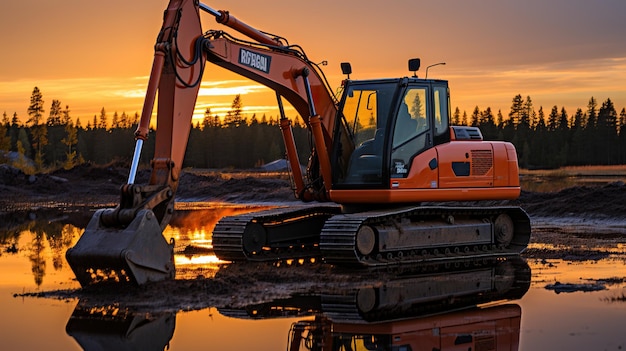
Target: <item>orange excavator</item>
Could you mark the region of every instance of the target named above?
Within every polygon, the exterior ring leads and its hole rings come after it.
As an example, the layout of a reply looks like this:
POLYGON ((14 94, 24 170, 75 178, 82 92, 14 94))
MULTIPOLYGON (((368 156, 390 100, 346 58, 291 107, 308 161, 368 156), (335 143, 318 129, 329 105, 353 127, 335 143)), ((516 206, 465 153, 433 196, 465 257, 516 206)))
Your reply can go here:
POLYGON ((104 280, 131 281, 139 284, 174 277, 173 242, 166 242, 162 234, 174 211, 175 198, 195 105, 205 66, 209 62, 257 82, 275 91, 281 116, 280 124, 295 195, 304 205, 222 218, 213 231, 213 247, 218 258, 231 261, 251 260, 268 261, 290 258, 316 256, 331 264, 373 266, 436 260, 518 254, 525 249, 530 237, 530 219, 520 207, 444 206, 443 202, 516 199, 520 192, 516 149, 508 142, 485 142, 478 127, 450 126, 449 88, 446 80, 417 78, 419 59, 409 59, 410 77, 363 80, 350 80, 351 68, 347 62, 340 65, 347 78, 343 81, 340 98, 335 96, 318 64, 310 60, 300 46, 289 44, 285 38, 255 29, 224 11, 217 11, 195 0, 171 0, 164 14, 164 21, 156 42, 154 59, 140 121, 136 133, 136 146, 127 184, 122 185, 120 203, 116 208, 97 210, 79 241, 65 256, 82 286, 104 280), (290 123, 284 112, 283 99, 287 100, 303 119, 311 135, 306 172, 302 170, 290 123), (143 143, 147 137, 158 91, 158 102, 155 147, 149 184, 134 184, 143 143), (200 17, 202 11, 214 16, 217 22, 244 35, 245 39, 237 38, 221 30, 202 31, 200 17))

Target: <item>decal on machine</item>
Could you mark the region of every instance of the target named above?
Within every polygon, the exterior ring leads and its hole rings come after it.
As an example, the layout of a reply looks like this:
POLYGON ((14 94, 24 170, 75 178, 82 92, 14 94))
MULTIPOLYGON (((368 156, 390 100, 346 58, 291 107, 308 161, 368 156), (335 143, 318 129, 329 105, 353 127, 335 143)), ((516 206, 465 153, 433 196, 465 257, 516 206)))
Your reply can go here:
POLYGON ((240 47, 239 59, 239 63, 248 67, 261 71, 265 73, 269 73, 271 61, 271 57, 267 55, 261 54, 241 48, 240 47))
POLYGON ((395 173, 397 175, 401 175, 402 177, 406 177, 408 174, 408 170, 405 165, 404 162, 400 161, 395 161, 394 164, 395 171, 392 173, 395 173))

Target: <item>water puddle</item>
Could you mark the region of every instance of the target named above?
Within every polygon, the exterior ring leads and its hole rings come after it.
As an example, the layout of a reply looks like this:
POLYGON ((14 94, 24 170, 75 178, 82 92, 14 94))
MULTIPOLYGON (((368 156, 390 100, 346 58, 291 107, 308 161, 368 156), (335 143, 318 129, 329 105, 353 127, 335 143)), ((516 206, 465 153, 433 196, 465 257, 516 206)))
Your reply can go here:
MULTIPOLYGON (((0 332, 4 349, 115 350, 374 350, 466 349, 479 350, 617 350, 626 348, 626 336, 622 331, 626 317, 626 248, 621 244, 602 249, 604 256, 574 260, 554 258, 503 259, 416 266, 378 272, 338 272, 336 277, 326 276, 323 268, 300 267, 304 273, 287 273, 293 267, 269 267, 283 272, 280 280, 273 281, 238 273, 238 266, 218 261, 211 251, 211 230, 220 217, 263 208, 201 203, 182 204, 163 236, 175 239, 177 279, 174 285, 138 289, 135 304, 125 306, 105 295, 75 294, 79 286, 64 258, 65 251, 76 243, 89 216, 58 215, 50 217, 28 214, 0 231, 0 311, 0 332), (207 283, 218 275, 229 275, 238 280, 242 290, 230 295, 219 293, 218 286, 207 283), (181 296, 197 296, 186 308, 176 302, 181 296), (155 298, 174 308, 153 309, 155 298), (43 298, 30 295, 50 291, 58 292, 43 298), (220 304, 210 303, 214 294, 223 297, 220 304), (154 299, 142 306, 141 293, 154 299), (278 291, 283 293, 275 298, 265 298, 278 291)), ((531 246, 536 249, 558 251, 565 248, 537 242, 531 246)), ((262 276, 268 273, 259 269, 255 275, 262 276)))

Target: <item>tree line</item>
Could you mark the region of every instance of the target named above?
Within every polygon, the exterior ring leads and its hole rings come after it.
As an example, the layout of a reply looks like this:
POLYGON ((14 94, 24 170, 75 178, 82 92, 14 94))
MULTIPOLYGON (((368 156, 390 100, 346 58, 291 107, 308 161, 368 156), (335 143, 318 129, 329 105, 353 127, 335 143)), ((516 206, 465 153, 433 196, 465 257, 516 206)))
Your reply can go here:
MULTIPOLYGON (((10 119, 5 111, 0 122, 0 164, 7 163, 29 174, 61 168, 70 169, 75 166, 86 162, 94 164, 108 164, 115 161, 129 162, 132 157, 135 141, 134 136, 139 120, 139 114, 115 113, 110 117, 104 108, 84 126, 78 117, 74 123, 68 104, 64 108, 59 100, 53 100, 47 118, 43 118, 45 114, 43 95, 36 86, 32 94, 27 112, 29 117, 23 125, 15 112, 10 119)), ((214 168, 254 168, 283 157, 285 152, 278 118, 263 116, 259 118, 255 114, 250 117, 244 116, 241 96, 237 94, 232 103, 231 108, 222 118, 207 108, 201 121, 192 125, 183 167, 214 168)), ((310 150, 310 141, 307 129, 296 117, 292 126, 298 150, 310 150)), ((149 138, 145 143, 141 161, 146 163, 153 158, 154 143, 157 131, 151 130, 149 138)), ((303 152, 301 163, 306 164, 306 152, 303 152)))
POLYGON ((626 108, 622 108, 619 114, 612 100, 608 97, 600 106, 594 96, 589 99, 586 109, 578 108, 574 114, 569 115, 565 108, 554 105, 547 114, 541 105, 536 111, 529 95, 524 99, 519 93, 513 98, 511 108, 506 119, 500 110, 495 116, 489 107, 481 111, 477 106, 469 117, 464 111, 462 115, 457 107, 451 119, 453 124, 477 126, 481 129, 484 139, 510 141, 516 146, 520 167, 530 169, 535 168, 552 169, 567 166, 590 165, 609 165, 626 164, 626 108))
MULTIPOLYGON (((513 142, 517 150, 520 168, 555 168, 573 165, 603 165, 626 164, 626 109, 622 108, 619 114, 610 98, 599 104, 592 96, 585 110, 579 108, 571 115, 562 107, 553 106, 547 115, 542 106, 535 110, 530 96, 516 95, 512 100, 511 108, 506 118, 500 110, 495 115, 489 107, 482 111, 477 105, 470 115, 456 108, 452 116, 452 124, 480 127, 485 140, 497 140, 513 142)), ((30 174, 62 167, 68 169, 82 163, 107 164, 113 161, 129 162, 134 146, 134 134, 139 118, 138 114, 114 113, 110 118, 104 108, 83 126, 79 117, 75 123, 68 105, 63 106, 59 100, 52 100, 46 119, 42 92, 35 86, 31 96, 26 123, 21 124, 16 113, 10 119, 5 111, 0 122, 0 150, 12 152, 0 152, 0 163, 8 163, 30 174)), ((253 168, 283 157, 285 152, 278 118, 264 116, 244 116, 241 95, 236 95, 230 109, 222 118, 207 108, 201 121, 192 125, 183 167, 212 168, 253 168)), ((310 150, 311 140, 307 129, 296 116, 294 120, 294 135, 298 150, 310 150)), ((144 147, 143 163, 153 158, 154 132, 144 147)), ((308 152, 301 152, 303 158, 307 157, 308 152)), ((306 164, 307 159, 300 159, 301 164, 306 164)))

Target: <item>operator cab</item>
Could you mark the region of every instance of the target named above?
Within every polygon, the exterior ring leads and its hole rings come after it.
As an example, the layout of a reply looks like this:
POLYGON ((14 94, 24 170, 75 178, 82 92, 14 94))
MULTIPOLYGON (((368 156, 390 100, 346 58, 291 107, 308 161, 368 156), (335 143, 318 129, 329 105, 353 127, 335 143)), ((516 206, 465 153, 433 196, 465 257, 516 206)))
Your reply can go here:
POLYGON ((421 153, 435 146, 450 141, 449 123, 450 117, 448 81, 419 79, 415 76, 410 78, 363 80, 345 80, 343 95, 340 102, 337 121, 343 121, 344 128, 335 128, 337 134, 334 139, 333 152, 333 189, 389 189, 393 178, 406 178, 412 165, 413 159, 421 153))

